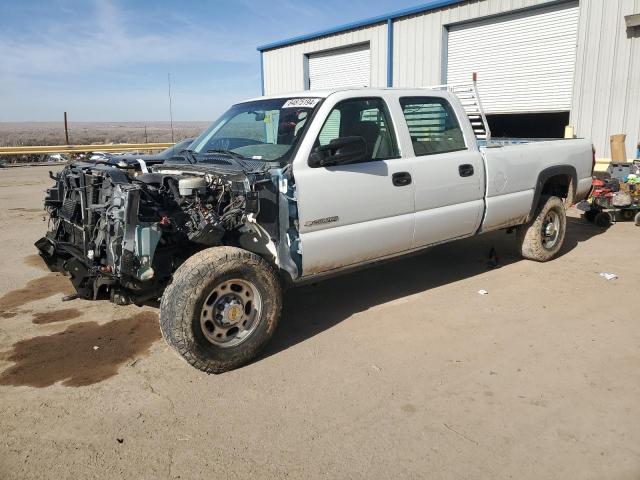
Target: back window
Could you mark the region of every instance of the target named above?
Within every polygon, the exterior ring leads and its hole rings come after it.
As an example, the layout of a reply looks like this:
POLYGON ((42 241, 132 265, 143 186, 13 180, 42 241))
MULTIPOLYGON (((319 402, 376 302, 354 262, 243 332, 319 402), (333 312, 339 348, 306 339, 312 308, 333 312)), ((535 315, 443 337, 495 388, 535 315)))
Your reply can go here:
POLYGON ((400 102, 413 144, 415 155, 420 156, 449 152, 466 149, 464 136, 452 107, 445 99, 436 97, 402 97, 400 102))

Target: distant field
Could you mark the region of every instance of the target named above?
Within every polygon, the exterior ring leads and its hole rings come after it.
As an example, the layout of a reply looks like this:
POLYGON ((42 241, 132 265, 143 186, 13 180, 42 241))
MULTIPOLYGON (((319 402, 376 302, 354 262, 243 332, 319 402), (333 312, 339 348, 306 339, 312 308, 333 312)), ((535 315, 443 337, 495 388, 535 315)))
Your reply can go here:
MULTIPOLYGON (((71 144, 134 143, 145 143, 170 142, 172 138, 169 122, 75 122, 69 124, 69 140, 71 144)), ((0 122, 0 146, 60 145, 65 144, 64 126, 62 122, 0 122)), ((208 122, 173 122, 174 141, 178 141, 185 138, 197 136, 208 126, 208 122)))

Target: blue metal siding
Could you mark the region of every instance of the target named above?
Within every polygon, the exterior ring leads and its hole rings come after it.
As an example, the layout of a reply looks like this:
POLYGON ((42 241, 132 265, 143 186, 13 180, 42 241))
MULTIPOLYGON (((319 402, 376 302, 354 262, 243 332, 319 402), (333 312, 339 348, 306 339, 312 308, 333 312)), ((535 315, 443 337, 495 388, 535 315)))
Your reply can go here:
POLYGON ((261 91, 261 95, 264 96, 265 94, 264 72, 263 56, 264 56, 262 51, 259 52, 260 58, 260 73, 261 91))
POLYGON ((393 19, 389 18, 387 22, 387 87, 393 87, 393 19))

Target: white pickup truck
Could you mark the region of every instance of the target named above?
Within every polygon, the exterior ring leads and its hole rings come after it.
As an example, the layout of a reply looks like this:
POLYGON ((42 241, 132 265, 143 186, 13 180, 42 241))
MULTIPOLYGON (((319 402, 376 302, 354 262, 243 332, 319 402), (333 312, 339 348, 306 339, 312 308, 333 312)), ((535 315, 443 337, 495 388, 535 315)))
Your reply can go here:
POLYGON ((176 158, 148 168, 144 162, 115 165, 89 161, 75 162, 53 177, 56 182, 44 201, 51 217, 50 230, 36 245, 52 269, 68 273, 81 298, 110 298, 113 302, 142 304, 161 297, 160 320, 164 338, 190 365, 215 374, 237 367, 255 357, 273 335, 281 310, 283 287, 326 277, 346 270, 422 250, 432 245, 515 226, 518 246, 524 258, 544 262, 554 257, 562 246, 566 228, 565 207, 585 197, 590 190, 593 162, 592 142, 580 139, 501 145, 492 140, 481 115, 471 122, 461 100, 445 89, 342 89, 263 97, 236 104, 176 158), (479 142, 473 127, 485 127, 479 142))

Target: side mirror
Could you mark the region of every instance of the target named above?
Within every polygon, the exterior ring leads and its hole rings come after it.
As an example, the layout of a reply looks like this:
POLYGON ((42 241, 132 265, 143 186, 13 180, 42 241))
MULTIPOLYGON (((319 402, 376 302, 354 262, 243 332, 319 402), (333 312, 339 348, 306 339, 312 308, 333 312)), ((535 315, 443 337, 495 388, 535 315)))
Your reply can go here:
POLYGON ((312 167, 320 167, 349 164, 358 162, 364 160, 367 154, 367 148, 364 137, 354 136, 348 137, 340 137, 331 141, 329 144, 315 148, 309 158, 309 165, 312 167))

